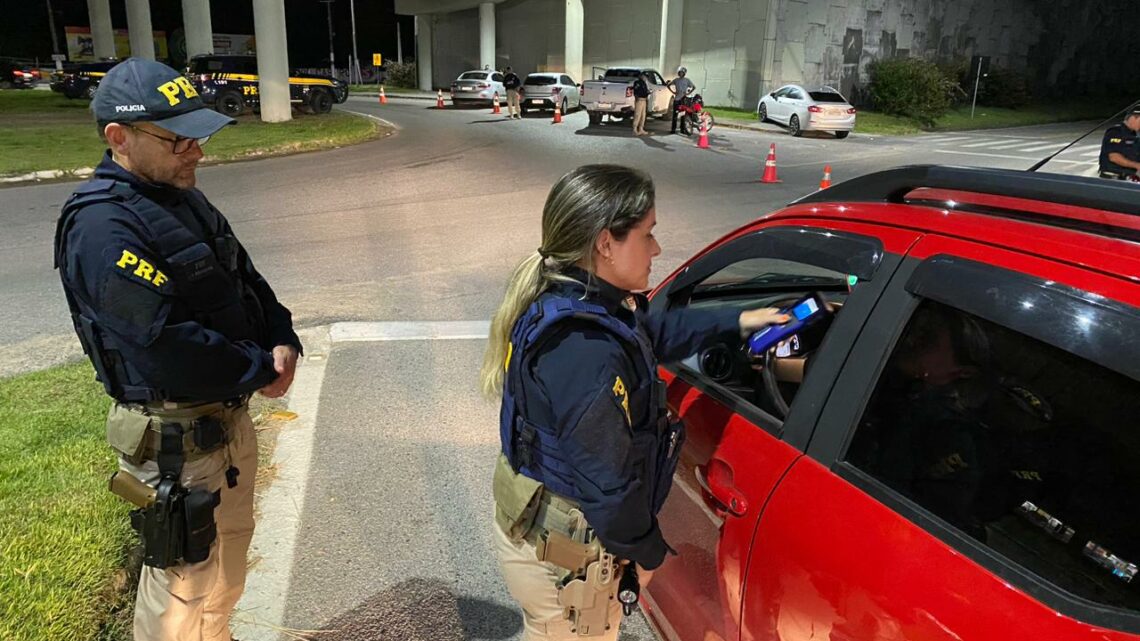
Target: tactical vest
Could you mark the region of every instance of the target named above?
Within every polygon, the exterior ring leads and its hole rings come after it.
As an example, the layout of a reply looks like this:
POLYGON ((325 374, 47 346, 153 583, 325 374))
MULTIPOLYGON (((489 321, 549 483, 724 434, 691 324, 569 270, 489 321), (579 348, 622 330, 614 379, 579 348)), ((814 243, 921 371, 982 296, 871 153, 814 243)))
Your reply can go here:
POLYGON ((629 404, 635 453, 631 465, 648 478, 641 479, 654 488, 651 509, 655 513, 659 510, 669 490, 684 434, 681 423, 669 424, 666 412, 664 383, 657 377, 657 363, 649 339, 643 332, 628 326, 613 316, 603 306, 573 297, 545 295, 529 306, 512 330, 500 420, 500 435, 503 452, 515 471, 542 483, 553 492, 573 500, 581 499, 568 464, 560 453, 557 434, 553 426, 540 424, 528 410, 528 389, 533 390, 537 384, 532 380, 523 380, 530 375, 533 358, 539 353, 542 343, 553 334, 552 329, 560 322, 571 318, 593 322, 618 339, 640 372, 638 388, 629 390, 629 404))
MULTIPOLYGON (((127 183, 108 179, 94 179, 80 186, 66 203, 57 224, 55 243, 55 267, 59 269, 74 326, 84 350, 109 395, 122 402, 150 402, 170 399, 167 391, 153 387, 121 355, 115 338, 102 327, 97 310, 84 293, 71 289, 66 280, 67 261, 66 238, 77 217, 86 206, 112 201, 133 216, 141 245, 154 252, 171 279, 176 291, 176 310, 187 312, 192 320, 232 341, 249 340, 265 344, 264 314, 259 299, 243 278, 239 262, 239 244, 234 236, 224 233, 203 239, 163 207, 139 193, 127 183)), ((198 191, 188 190, 187 205, 199 213, 210 215, 209 205, 198 191)))

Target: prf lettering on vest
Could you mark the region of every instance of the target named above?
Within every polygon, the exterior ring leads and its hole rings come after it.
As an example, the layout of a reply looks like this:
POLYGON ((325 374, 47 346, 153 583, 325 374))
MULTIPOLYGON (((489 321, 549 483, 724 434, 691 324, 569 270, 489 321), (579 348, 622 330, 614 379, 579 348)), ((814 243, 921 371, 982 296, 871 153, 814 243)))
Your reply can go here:
POLYGON ((627 423, 632 424, 630 415, 628 391, 622 379, 617 375, 612 391, 615 396, 621 398, 621 404, 627 419, 627 423))
POLYGON ((156 89, 163 94, 168 99, 170 106, 178 105, 181 101, 178 96, 180 92, 188 99, 197 97, 198 93, 188 79, 182 76, 180 76, 160 86, 156 89))
POLYGON ((114 264, 121 269, 132 273, 134 275, 140 277, 151 283, 156 287, 160 287, 168 281, 168 277, 147 261, 141 259, 136 255, 128 250, 124 249, 119 260, 114 264))

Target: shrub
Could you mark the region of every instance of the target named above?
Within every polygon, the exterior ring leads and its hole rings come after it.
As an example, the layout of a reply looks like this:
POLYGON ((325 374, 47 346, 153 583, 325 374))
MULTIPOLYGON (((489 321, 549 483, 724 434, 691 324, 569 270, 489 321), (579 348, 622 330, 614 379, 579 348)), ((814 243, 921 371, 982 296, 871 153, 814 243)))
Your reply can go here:
POLYGON ((396 62, 385 62, 386 78, 386 84, 394 87, 407 88, 415 88, 418 84, 417 67, 415 62, 400 63, 396 62))
POLYGON ((935 64, 920 59, 908 58, 876 61, 870 66, 871 82, 870 91, 876 109, 884 113, 912 118, 927 126, 932 126, 937 118, 945 114, 950 108, 950 96, 956 83, 949 82, 935 64))
MULTIPOLYGON (((1031 96, 1028 86, 1028 80, 1024 74, 1005 68, 991 67, 988 75, 981 80, 978 96, 978 104, 996 107, 1015 108, 1020 107, 1029 103, 1031 96)), ((970 91, 974 90, 971 85, 970 91)))

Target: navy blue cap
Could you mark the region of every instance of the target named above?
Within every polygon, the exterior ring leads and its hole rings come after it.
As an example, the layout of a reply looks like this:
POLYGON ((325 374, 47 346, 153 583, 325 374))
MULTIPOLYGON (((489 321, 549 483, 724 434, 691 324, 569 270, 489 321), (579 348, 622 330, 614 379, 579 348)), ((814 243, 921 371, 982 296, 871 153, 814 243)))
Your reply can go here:
POLYGON ((206 107, 191 82, 172 68, 159 62, 137 58, 129 58, 109 70, 98 86, 91 107, 98 122, 114 122, 127 123, 144 121, 152 123, 178 136, 189 138, 202 138, 212 135, 225 126, 236 122, 232 119, 206 107))

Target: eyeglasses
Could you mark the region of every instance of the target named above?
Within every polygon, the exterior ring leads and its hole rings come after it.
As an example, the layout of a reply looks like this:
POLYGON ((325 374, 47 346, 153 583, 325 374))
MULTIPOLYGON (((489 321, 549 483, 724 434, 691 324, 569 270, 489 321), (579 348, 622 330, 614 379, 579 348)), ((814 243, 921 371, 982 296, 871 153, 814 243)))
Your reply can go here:
POLYGON ((209 141, 210 136, 199 138, 189 138, 178 136, 174 138, 169 138, 162 136, 132 125, 126 125, 132 129, 172 144, 172 152, 177 155, 185 153, 190 150, 196 141, 200 147, 205 145, 209 141))

